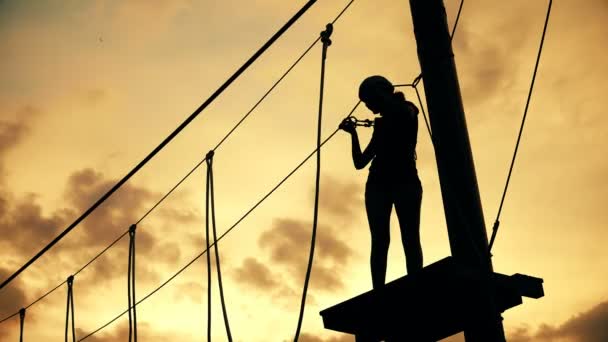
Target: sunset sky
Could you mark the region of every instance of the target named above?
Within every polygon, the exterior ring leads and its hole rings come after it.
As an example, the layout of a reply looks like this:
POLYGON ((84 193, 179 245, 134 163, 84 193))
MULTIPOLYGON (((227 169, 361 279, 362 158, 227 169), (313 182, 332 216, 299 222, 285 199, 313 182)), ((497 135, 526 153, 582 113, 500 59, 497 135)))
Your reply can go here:
MULTIPOLYGON (((159 144, 307 1, 273 0, 62 0, 0 0, 0 280, 4 280, 48 243, 159 144)), ((501 227, 493 252, 494 271, 506 274, 521 273, 544 278, 545 298, 529 300, 503 314, 509 342, 608 342, 608 209, 607 119, 603 113, 608 105, 608 0, 563 0, 555 2, 520 150, 501 218, 501 227)), ((66 279, 134 223, 205 156, 341 11, 349 0, 319 0, 285 35, 167 147, 81 225, 0 292, 0 319, 7 317, 66 279)), ((522 116, 547 8, 547 1, 492 1, 466 0, 453 45, 487 229, 491 229, 497 211, 522 116)), ((235 341, 292 341, 308 257, 314 200, 314 164, 313 159, 219 243, 228 313, 235 341)), ((243 124, 215 153, 214 170, 218 233, 223 233, 315 148, 321 51, 319 44, 243 124)), ((353 169, 348 135, 341 131, 323 149, 318 241, 301 338, 303 342, 353 342, 353 338, 324 329, 319 311, 371 289, 369 266, 369 234, 362 197, 368 171, 353 169)), ((382 74, 395 83, 410 83, 420 72, 408 0, 357 0, 336 24, 327 61, 323 134, 330 135, 356 102, 358 83, 368 75, 382 74)), ((206 166, 201 167, 137 227, 137 298, 145 296, 204 249, 206 166)), ((206 339, 207 275, 205 258, 201 258, 172 282, 137 308, 140 341, 201 341, 206 339)), ((127 308, 127 237, 76 277, 74 287, 77 337, 85 336, 127 308)), ((417 153, 423 190, 421 233, 425 266, 450 255, 434 151, 421 117, 417 153)), ((26 341, 63 340, 66 303, 66 285, 28 309, 25 325, 26 341)), ((405 263, 396 220, 393 216, 387 282, 405 275, 405 263)), ((126 315, 88 340, 97 342, 125 340, 129 323, 126 315)), ((213 276, 213 340, 225 341, 217 283, 213 276)), ((0 341, 18 341, 19 318, 0 323, 0 341)), ((445 0, 449 24, 453 24, 460 0, 445 0)), ((354 114, 359 118, 373 118, 363 105, 354 114)), ((366 144, 372 130, 360 127, 361 140, 366 144)), ((418 104, 411 89, 404 89, 406 97, 418 104)), ((462 335, 448 340, 463 341, 462 335)))

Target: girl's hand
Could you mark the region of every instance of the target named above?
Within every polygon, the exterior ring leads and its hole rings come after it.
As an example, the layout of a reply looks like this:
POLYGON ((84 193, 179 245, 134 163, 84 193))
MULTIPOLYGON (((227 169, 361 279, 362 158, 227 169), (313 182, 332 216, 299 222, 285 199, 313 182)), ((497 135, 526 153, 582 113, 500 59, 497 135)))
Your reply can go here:
POLYGON ((351 134, 355 133, 356 131, 356 124, 348 118, 346 118, 340 123, 339 128, 351 134))

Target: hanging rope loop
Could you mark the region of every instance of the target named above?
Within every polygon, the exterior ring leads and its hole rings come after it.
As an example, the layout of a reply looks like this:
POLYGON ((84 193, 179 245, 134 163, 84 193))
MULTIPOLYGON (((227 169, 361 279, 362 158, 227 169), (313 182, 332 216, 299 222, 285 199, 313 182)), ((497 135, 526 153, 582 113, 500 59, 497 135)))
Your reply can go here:
POLYGON ((132 239, 135 235, 135 232, 137 227, 136 224, 132 224, 129 228, 129 234, 132 239))
MULTIPOLYGON (((326 56, 328 47, 331 43, 330 37, 333 31, 333 26, 328 24, 325 31, 321 32, 321 38, 323 42, 323 46, 321 64, 320 87, 318 117, 316 155, 316 166, 315 193, 313 217, 313 222, 309 258, 302 295, 299 316, 296 330, 294 338, 294 342, 298 341, 303 320, 305 308, 306 298, 312 270, 316 240, 316 236, 318 223, 318 210, 319 204, 320 182, 321 152, 321 146, 322 120, 324 93, 326 56)), ((351 116, 350 113, 347 118, 351 116)))
POLYGON ((207 165, 206 182, 205 215, 205 237, 207 269, 207 341, 211 341, 211 325, 212 321, 211 316, 211 303, 212 299, 211 294, 211 262, 209 250, 210 246, 209 221, 210 211, 209 199, 210 195, 210 175, 212 172, 212 159, 213 155, 211 151, 207 154, 206 163, 207 165))
POLYGON ((72 341, 74 342, 76 341, 75 328, 74 311, 73 288, 74 276, 70 275, 67 279, 67 299, 66 310, 65 333, 65 342, 67 342, 68 338, 69 322, 71 317, 71 323, 72 341))
MULTIPOLYGON (((232 338, 227 311, 224 294, 221 271, 221 267, 219 251, 216 225, 214 188, 213 167, 213 161, 214 151, 212 150, 207 155, 207 164, 206 195, 207 193, 206 202, 206 227, 207 249, 209 249, 209 231, 211 226, 213 237, 213 245, 215 254, 216 266, 222 310, 228 341, 232 342, 232 338)), ((208 293, 209 298, 208 303, 209 325, 210 327, 210 301, 211 276, 210 273, 210 254, 208 250, 207 254, 208 266, 208 284, 209 288, 208 293)))
POLYGON ((333 25, 332 23, 328 23, 326 26, 326 30, 321 32, 320 37, 321 35, 321 41, 323 44, 323 45, 327 47, 331 45, 332 43, 331 39, 330 38, 333 32, 333 25))
POLYGON ((137 329, 136 306, 135 277, 135 245, 136 231, 137 225, 133 223, 129 228, 129 244, 128 267, 128 287, 128 304, 129 326, 129 341, 137 341, 137 329))
POLYGON ((326 30, 321 32, 320 34, 320 38, 322 42, 323 46, 322 53, 322 59, 324 62, 327 56, 327 51, 328 47, 332 44, 332 42, 330 38, 333 32, 333 24, 329 22, 326 26, 326 30))
POLYGON ((20 342, 23 342, 23 334, 25 317, 26 313, 26 309, 25 308, 21 308, 19 311, 20 323, 20 342))

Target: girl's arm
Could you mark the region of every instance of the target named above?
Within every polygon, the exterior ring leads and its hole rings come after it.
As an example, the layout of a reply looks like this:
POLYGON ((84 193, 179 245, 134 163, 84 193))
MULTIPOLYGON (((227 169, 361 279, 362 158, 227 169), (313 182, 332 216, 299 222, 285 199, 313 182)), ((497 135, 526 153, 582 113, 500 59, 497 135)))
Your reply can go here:
POLYGON ((355 168, 359 170, 363 168, 372 160, 375 155, 375 140, 373 135, 370 142, 363 152, 361 150, 358 135, 355 129, 350 132, 351 133, 352 149, 352 156, 355 168))

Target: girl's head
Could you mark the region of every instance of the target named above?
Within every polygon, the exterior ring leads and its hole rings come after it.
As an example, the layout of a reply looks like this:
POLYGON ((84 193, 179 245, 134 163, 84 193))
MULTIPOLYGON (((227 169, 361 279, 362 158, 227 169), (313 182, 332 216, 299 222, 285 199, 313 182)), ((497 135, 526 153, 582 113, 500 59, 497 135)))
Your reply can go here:
POLYGON ((391 82, 382 76, 377 75, 366 78, 359 87, 359 97, 374 114, 377 114, 382 112, 390 102, 394 92, 394 87, 391 82))

